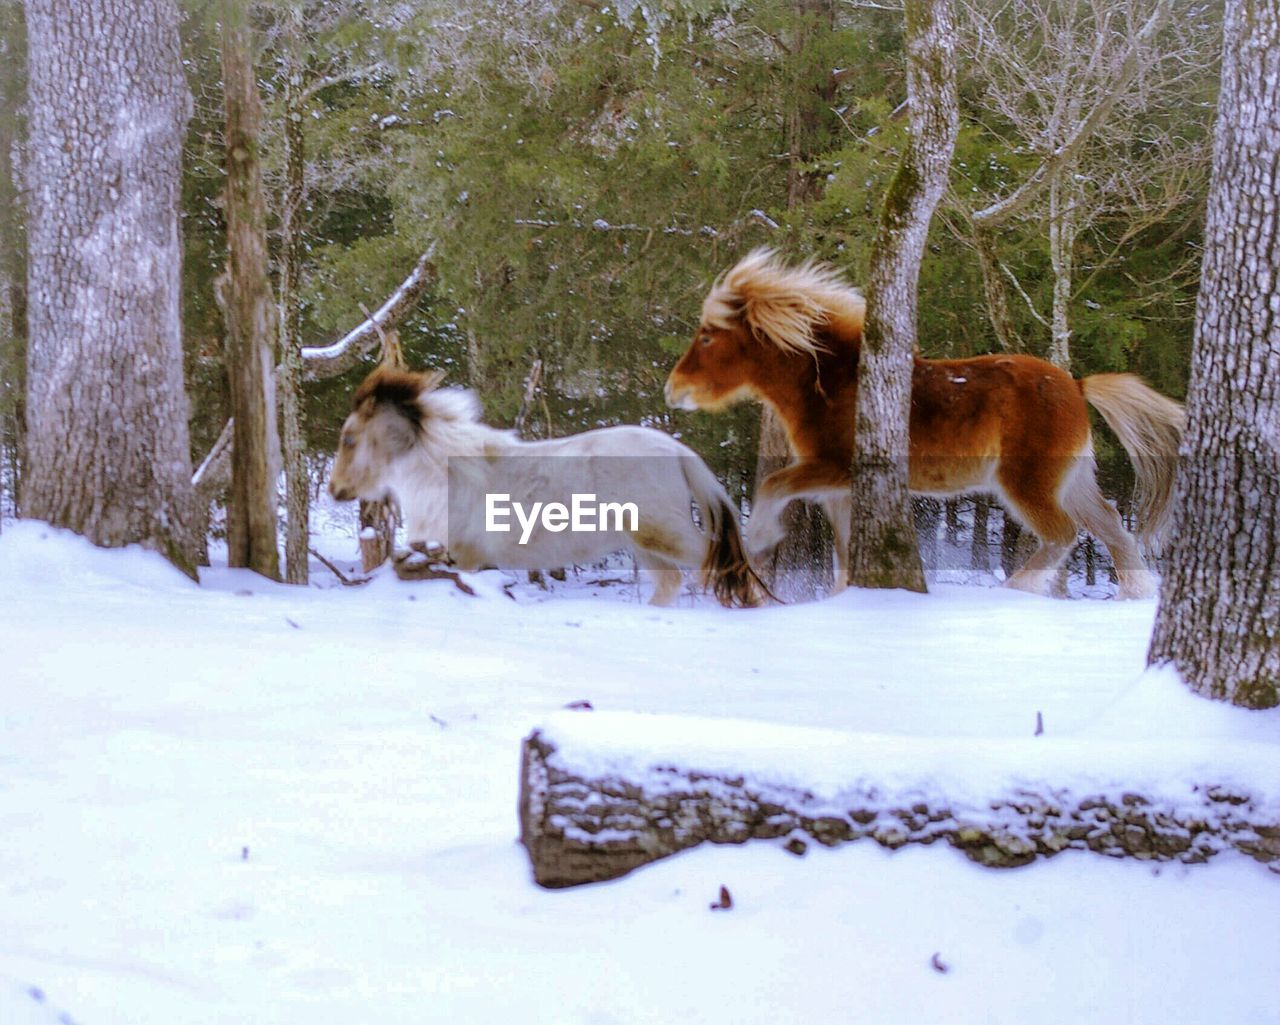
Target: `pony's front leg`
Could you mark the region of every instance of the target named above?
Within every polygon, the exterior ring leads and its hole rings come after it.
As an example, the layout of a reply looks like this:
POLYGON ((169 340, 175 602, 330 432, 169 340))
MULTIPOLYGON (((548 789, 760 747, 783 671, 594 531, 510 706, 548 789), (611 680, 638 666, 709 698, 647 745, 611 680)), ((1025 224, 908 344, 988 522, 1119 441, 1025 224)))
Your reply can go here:
POLYGON ((762 488, 752 505, 751 514, 743 531, 743 540, 749 557, 753 560, 762 560, 781 542, 785 535, 781 516, 791 498, 779 499, 766 495, 762 488))
MULTIPOLYGON (((824 502, 848 500, 850 481, 848 468, 826 463, 803 462, 791 465, 767 477, 758 490, 744 534, 748 554, 755 559, 767 555, 785 536, 782 515, 787 505, 794 499, 818 499, 824 502)), ((848 523, 843 526, 847 546, 848 523)), ((840 531, 833 519, 833 528, 840 531)))
POLYGON ((847 587, 849 572, 849 546, 851 529, 852 499, 851 493, 847 489, 841 494, 832 493, 822 500, 822 506, 832 528, 834 555, 834 579, 830 595, 837 594, 847 587))

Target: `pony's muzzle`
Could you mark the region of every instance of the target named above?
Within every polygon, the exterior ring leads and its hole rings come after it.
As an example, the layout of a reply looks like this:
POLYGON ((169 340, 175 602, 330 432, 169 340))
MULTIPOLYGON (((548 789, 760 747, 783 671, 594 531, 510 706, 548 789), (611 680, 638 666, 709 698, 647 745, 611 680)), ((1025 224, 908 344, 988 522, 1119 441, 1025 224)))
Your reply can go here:
POLYGON ((344 502, 353 500, 357 497, 355 491, 348 488, 337 488, 331 480, 328 489, 330 494, 333 499, 344 502))
POLYGON ((694 411, 699 408, 697 404, 693 399, 689 389, 674 388, 669 378, 664 388, 664 395, 667 403, 670 408, 694 411))

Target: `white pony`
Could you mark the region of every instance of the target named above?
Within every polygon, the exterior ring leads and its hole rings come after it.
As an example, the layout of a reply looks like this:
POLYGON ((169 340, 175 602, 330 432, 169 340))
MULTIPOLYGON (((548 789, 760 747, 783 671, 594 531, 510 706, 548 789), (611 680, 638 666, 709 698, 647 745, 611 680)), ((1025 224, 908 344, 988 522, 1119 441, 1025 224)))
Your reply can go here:
POLYGON ((535 569, 589 562, 616 550, 632 550, 640 566, 655 577, 654 605, 670 604, 678 596, 684 568, 697 568, 722 605, 757 605, 760 586, 744 554, 735 507, 713 473, 691 449, 657 430, 632 426, 609 427, 555 440, 528 442, 479 422, 479 402, 470 390, 438 387, 444 375, 379 368, 360 385, 345 423, 328 488, 335 500, 379 500, 392 493, 400 504, 409 542, 446 542, 451 563, 468 572, 490 566, 535 569), (583 517, 577 530, 564 520, 568 509, 589 498, 598 518, 583 517), (696 502, 701 524, 692 516, 696 502), (547 507, 564 506, 558 515, 547 507))

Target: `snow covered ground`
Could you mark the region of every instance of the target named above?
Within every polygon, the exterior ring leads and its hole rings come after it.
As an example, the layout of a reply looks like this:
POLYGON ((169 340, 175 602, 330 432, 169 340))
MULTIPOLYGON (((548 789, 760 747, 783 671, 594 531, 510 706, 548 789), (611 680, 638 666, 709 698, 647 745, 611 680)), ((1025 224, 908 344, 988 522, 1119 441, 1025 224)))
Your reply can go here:
MULTIPOLYGON (((663 611, 639 604, 625 571, 544 593, 495 573, 477 576, 475 599, 442 582, 408 584, 384 575, 362 588, 345 588, 317 564, 313 587, 290 588, 215 566, 197 587, 148 552, 105 552, 37 523, 14 523, 0 535, 0 1025, 222 1025, 421 1025, 434 1022, 605 1025, 640 1023, 1162 1023, 1280 1023, 1280 875, 1230 852, 1203 866, 1154 866, 1071 853, 1012 872, 982 870, 944 846, 887 852, 865 843, 793 857, 771 843, 690 851, 610 884, 554 893, 535 888, 515 833, 519 740, 570 702, 588 699, 596 709, 824 727, 985 754, 1034 731, 1037 711, 1054 742, 1138 741, 1186 751, 1187 766, 1232 762, 1274 797, 1280 786, 1280 714, 1243 712, 1194 699, 1166 675, 1141 673, 1155 604, 1048 600, 986 587, 939 586, 933 594, 857 593, 806 606, 727 612, 700 598, 663 611), (731 912, 710 911, 722 884, 734 894, 731 912)), ((321 549, 349 568, 355 543, 331 531, 321 549)))

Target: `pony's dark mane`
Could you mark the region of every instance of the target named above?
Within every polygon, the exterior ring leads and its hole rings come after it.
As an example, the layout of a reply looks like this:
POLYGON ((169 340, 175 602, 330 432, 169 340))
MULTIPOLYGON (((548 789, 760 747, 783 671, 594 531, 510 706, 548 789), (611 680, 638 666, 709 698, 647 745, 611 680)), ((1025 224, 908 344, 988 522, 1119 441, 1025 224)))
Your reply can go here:
POLYGON ((371 400, 374 405, 386 403, 404 409, 415 408, 421 395, 437 386, 444 375, 437 372, 423 373, 383 366, 379 366, 373 370, 359 386, 353 396, 352 410, 359 409, 371 400))

